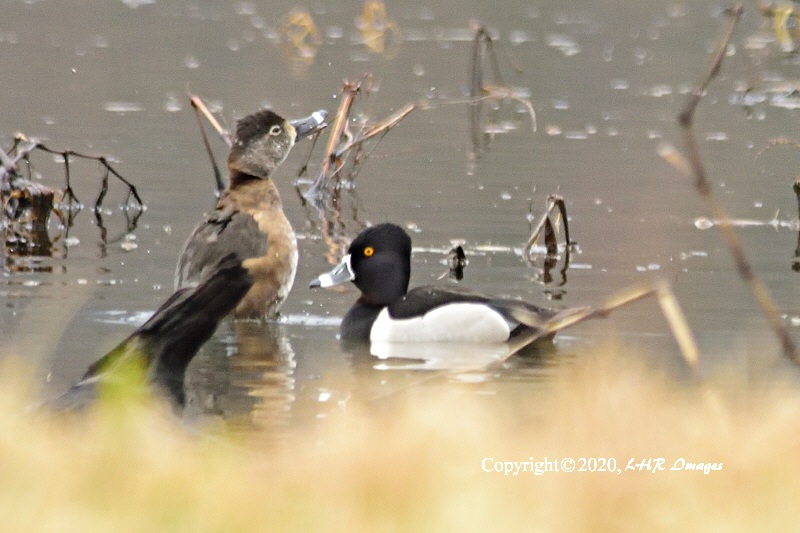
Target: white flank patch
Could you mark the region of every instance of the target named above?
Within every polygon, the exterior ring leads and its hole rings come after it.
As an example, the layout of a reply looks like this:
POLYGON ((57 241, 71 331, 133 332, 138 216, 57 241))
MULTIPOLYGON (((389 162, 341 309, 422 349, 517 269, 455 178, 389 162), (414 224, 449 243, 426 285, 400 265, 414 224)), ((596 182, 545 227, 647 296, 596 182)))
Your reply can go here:
POLYGON ((395 342, 400 343, 409 342, 424 343, 437 342, 460 343, 503 343, 508 339, 510 332, 508 325, 499 313, 481 304, 469 303, 455 303, 438 307, 420 317, 405 319, 391 319, 387 309, 382 310, 372 327, 370 336, 371 342, 395 342))

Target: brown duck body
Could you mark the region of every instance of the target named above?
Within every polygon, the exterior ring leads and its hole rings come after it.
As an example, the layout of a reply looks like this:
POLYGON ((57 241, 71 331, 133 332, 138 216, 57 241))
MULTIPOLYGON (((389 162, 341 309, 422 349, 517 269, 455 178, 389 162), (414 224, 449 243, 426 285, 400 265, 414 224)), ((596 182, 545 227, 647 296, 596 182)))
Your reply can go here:
POLYGON ((215 259, 233 252, 242 259, 253 259, 249 263, 254 284, 234 310, 233 315, 237 318, 258 318, 274 316, 288 296, 294 281, 298 260, 296 236, 282 209, 282 205, 278 191, 271 179, 250 178, 237 173, 231 180, 231 185, 222 194, 216 207, 194 231, 184 247, 176 272, 176 287, 191 285, 204 278, 215 259))
POLYGON ((280 196, 270 176, 285 159, 295 142, 324 124, 325 112, 320 110, 306 119, 290 122, 269 110, 262 110, 239 121, 228 158, 229 185, 222 193, 215 207, 194 230, 184 246, 176 269, 175 288, 194 285, 207 276, 209 270, 223 257, 234 253, 241 261, 248 260, 248 268, 253 280, 253 285, 235 309, 233 315, 237 318, 269 318, 275 315, 289 294, 294 281, 298 260, 296 236, 282 208, 280 196))

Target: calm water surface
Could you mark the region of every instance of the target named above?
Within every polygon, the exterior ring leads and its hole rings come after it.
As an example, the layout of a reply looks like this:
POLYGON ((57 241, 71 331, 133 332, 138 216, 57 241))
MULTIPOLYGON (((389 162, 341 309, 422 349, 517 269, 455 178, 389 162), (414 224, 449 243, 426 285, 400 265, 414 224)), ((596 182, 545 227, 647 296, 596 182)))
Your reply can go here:
MULTIPOLYGON (((337 228, 351 238, 366 224, 393 221, 409 227, 415 243, 412 285, 433 282, 445 271, 446 251, 462 240, 469 259, 464 284, 479 290, 557 306, 596 304, 623 287, 663 277, 671 282, 702 348, 706 370, 730 363, 744 371, 771 364, 779 350, 752 297, 738 279, 717 232, 696 227, 706 212, 690 186, 657 156, 659 143, 678 139, 674 120, 692 83, 703 70, 723 19, 719 2, 508 2, 499 7, 483 2, 392 3, 387 9, 387 40, 382 52, 364 45, 362 7, 358 2, 171 2, 130 0, 114 2, 3 1, 0 25, 0 139, 6 145, 17 131, 46 140, 50 145, 111 155, 117 169, 138 186, 148 208, 129 234, 121 206, 124 192, 115 182, 103 216, 111 243, 103 245, 93 214, 85 208, 47 265, 53 272, 7 273, 0 279, 0 357, 14 354, 37 362, 47 396, 63 390, 83 373, 87 365, 122 339, 171 293, 174 265, 185 238, 213 200, 211 172, 186 95, 196 92, 217 108, 228 123, 266 104, 293 118, 319 108, 337 109, 342 81, 371 71, 377 85, 358 110, 369 120, 384 117, 408 103, 426 99, 431 108, 415 111, 377 144, 350 189, 342 192, 337 228), (468 107, 459 103, 467 87, 473 20, 481 21, 497 39, 504 81, 529 97, 537 115, 538 131, 533 132, 523 104, 507 100, 498 107, 494 136, 475 162, 470 157, 468 107), (550 193, 564 196, 577 249, 564 276, 558 266, 545 284, 541 258, 531 267, 517 255, 550 193), (283 26, 293 8, 304 8, 316 24, 319 45, 299 55, 280 45, 283 26)), ((320 416, 353 395, 377 398, 427 379, 478 383, 477 390, 494 394, 513 384, 537 382, 577 359, 583 348, 620 340, 679 376, 686 373, 656 302, 641 302, 606 319, 575 327, 558 337, 555 350, 533 360, 513 359, 480 372, 421 372, 413 365, 384 363, 343 352, 335 338, 339 319, 357 296, 353 288, 336 293, 307 290, 308 281, 331 265, 319 215, 295 193, 295 178, 312 145, 301 143, 275 178, 300 241, 301 259, 296 283, 279 324, 226 324, 193 363, 189 379, 192 411, 247 423, 286 423, 294 416, 320 416)), ((714 188, 731 216, 760 223, 738 230, 756 268, 772 292, 799 341, 798 274, 791 269, 797 238, 797 203, 791 189, 799 159, 793 98, 769 90, 775 83, 797 83, 798 61, 781 52, 764 20, 748 6, 723 69, 699 107, 697 131, 714 188), (743 107, 739 92, 746 82, 757 84, 750 107, 743 107), (762 152, 777 137, 792 141, 762 152)), ((75 164, 72 172, 76 194, 88 205, 96 194, 99 177, 94 164, 75 164)), ((45 182, 59 187, 63 173, 50 156, 38 154, 33 161, 45 182)), ((310 159, 312 176, 322 156, 318 146, 310 159)), ((219 158, 225 147, 214 138, 219 158)))

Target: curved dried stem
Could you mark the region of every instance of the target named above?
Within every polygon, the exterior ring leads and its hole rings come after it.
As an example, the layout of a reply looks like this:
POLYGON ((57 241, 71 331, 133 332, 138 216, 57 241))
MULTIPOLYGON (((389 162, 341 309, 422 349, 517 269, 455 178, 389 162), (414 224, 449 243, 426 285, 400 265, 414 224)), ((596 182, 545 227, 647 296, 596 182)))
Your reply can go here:
POLYGON ((705 202, 714 219, 720 221, 718 227, 734 260, 739 275, 750 289, 781 344, 784 355, 793 362, 800 364, 800 356, 783 322, 781 315, 768 290, 755 273, 750 262, 745 253, 738 236, 721 204, 713 193, 704 167, 696 138, 693 131, 693 124, 695 111, 707 86, 719 72, 733 32, 743 12, 743 5, 739 4, 727 11, 728 19, 720 37, 708 71, 698 82, 690 95, 684 110, 677 116, 683 137, 687 159, 670 146, 662 146, 659 151, 661 156, 680 173, 694 180, 695 189, 705 202))

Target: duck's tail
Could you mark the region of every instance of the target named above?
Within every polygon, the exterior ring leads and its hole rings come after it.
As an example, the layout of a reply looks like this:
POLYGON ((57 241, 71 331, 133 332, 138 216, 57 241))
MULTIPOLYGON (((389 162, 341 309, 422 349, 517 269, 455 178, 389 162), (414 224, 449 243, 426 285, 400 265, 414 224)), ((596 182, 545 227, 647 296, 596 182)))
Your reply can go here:
POLYGON ((116 370, 134 362, 143 366, 149 381, 166 388, 176 402, 181 405, 184 399, 183 380, 187 366, 202 345, 212 336, 220 321, 234 309, 253 284, 253 279, 241 260, 234 254, 230 254, 218 262, 207 278, 195 286, 178 289, 156 311, 146 322, 115 348, 90 366, 82 380, 65 394, 67 409, 77 407, 70 398, 80 405, 82 396, 90 400, 96 395, 97 382, 115 378, 116 370))

